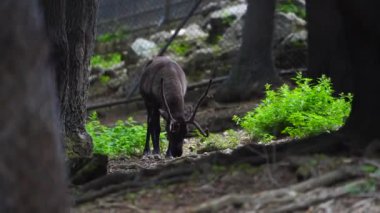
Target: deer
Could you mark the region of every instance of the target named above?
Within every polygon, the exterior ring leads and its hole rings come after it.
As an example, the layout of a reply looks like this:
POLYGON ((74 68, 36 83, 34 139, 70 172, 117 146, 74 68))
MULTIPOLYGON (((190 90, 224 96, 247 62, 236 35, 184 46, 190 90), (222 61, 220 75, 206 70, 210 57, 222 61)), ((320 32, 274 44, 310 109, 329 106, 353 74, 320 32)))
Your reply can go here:
POLYGON ((153 155, 160 155, 159 139, 160 133, 160 114, 166 122, 166 130, 169 143, 166 155, 167 158, 178 157, 182 156, 184 140, 188 135, 188 125, 190 124, 195 126, 203 136, 208 137, 209 133, 207 129, 204 131, 197 121, 195 121, 195 116, 199 107, 206 96, 212 83, 212 79, 210 79, 206 90, 196 104, 190 116, 186 118, 185 111, 185 103, 184 99, 187 88, 187 81, 185 73, 181 67, 173 60, 166 56, 157 56, 149 61, 144 67, 140 82, 140 93, 144 100, 147 112, 147 128, 146 141, 144 149, 144 156, 151 155, 149 144, 152 137, 153 151, 153 155))

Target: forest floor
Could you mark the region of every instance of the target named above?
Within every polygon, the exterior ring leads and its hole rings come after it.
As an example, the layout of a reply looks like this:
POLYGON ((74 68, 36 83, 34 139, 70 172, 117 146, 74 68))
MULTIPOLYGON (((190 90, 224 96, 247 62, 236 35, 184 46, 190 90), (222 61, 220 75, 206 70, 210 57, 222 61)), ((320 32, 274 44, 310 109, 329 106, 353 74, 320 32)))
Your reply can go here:
MULTIPOLYGON (((109 177, 93 181, 73 189, 75 206, 72 212, 227 212, 380 212, 380 199, 379 182, 380 160, 356 158, 348 158, 344 156, 330 156, 318 154, 303 156, 289 156, 279 159, 268 159, 264 161, 257 160, 256 156, 270 156, 253 148, 251 141, 247 138, 242 137, 240 144, 235 150, 223 150, 197 154, 193 150, 197 143, 195 139, 188 140, 184 147, 184 154, 181 158, 169 159, 162 157, 139 157, 124 159, 110 159, 108 167, 109 177)), ((211 124, 210 129, 218 130, 230 128, 233 123, 225 118, 231 117, 231 113, 242 114, 257 104, 257 102, 249 102, 244 104, 234 105, 212 105, 199 113, 198 117, 203 118, 201 122, 211 124)), ((139 120, 143 120, 143 111, 135 116, 139 120)), ((279 140, 274 143, 283 143, 285 140, 279 140)))

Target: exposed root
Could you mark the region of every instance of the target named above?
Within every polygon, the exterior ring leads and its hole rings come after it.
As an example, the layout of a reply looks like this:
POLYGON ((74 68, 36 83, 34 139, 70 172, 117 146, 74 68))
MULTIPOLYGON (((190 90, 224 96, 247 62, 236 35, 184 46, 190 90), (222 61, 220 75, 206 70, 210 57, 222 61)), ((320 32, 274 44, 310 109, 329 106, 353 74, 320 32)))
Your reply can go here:
MULTIPOLYGON (((142 188, 146 188, 154 186, 158 184, 172 184, 186 181, 190 179, 191 175, 194 170, 191 168, 181 168, 177 169, 167 170, 156 176, 147 180, 134 180, 112 185, 107 186, 95 191, 90 191, 86 193, 75 199, 74 204, 77 205, 85 203, 110 194, 125 190, 127 192, 132 192, 140 190, 142 188)), ((100 180, 100 185, 99 183, 93 184, 94 188, 95 188, 104 183, 104 181, 100 180)), ((126 177, 122 175, 120 177, 116 176, 117 181, 126 177)), ((105 180, 110 181, 111 179, 110 177, 105 180)))
MULTIPOLYGON (((322 202, 330 198, 340 196, 345 194, 348 188, 339 188, 331 190, 331 195, 328 193, 321 193, 318 197, 318 190, 309 192, 312 194, 317 194, 314 196, 310 196, 310 199, 302 202, 287 206, 285 205, 292 201, 296 200, 297 197, 307 197, 299 194, 316 188, 323 187, 352 178, 361 176, 362 174, 357 167, 344 167, 338 170, 330 172, 319 177, 313 178, 297 184, 284 188, 266 191, 250 195, 244 195, 230 194, 204 203, 190 210, 192 212, 216 212, 229 205, 238 205, 249 204, 253 210, 259 211, 274 203, 284 205, 284 206, 278 208, 281 210, 289 208, 302 208, 306 204, 322 202)), ((360 184, 363 182, 353 182, 356 184, 360 184)))

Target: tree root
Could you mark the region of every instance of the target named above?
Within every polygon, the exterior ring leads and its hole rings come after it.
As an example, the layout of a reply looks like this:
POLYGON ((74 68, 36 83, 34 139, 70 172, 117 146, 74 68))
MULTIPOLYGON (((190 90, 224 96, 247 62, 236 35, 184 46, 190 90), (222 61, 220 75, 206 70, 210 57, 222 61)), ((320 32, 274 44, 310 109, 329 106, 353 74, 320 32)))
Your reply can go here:
MULTIPOLYGON (((203 203, 189 211, 194 212, 216 212, 229 205, 237 205, 250 204, 254 210, 259 211, 266 208, 268 205, 277 204, 275 205, 281 204, 285 206, 277 208, 281 210, 286 209, 301 208, 308 204, 321 202, 332 197, 328 194, 323 193, 319 196, 310 196, 310 199, 303 201, 303 205, 300 205, 300 203, 285 205, 286 204, 293 201, 298 197, 307 197, 299 194, 299 193, 303 193, 316 188, 328 186, 335 183, 361 176, 362 174, 357 167, 350 166, 341 168, 335 171, 330 172, 319 177, 313 178, 297 184, 284 188, 266 191, 250 195, 243 195, 231 194, 203 203)), ((332 196, 340 196, 346 193, 345 188, 332 189, 332 196)), ((309 193, 318 194, 318 189, 317 191, 309 193)), ((353 182, 356 184, 362 184, 362 182, 353 182)))
POLYGON ((366 179, 361 179, 356 181, 350 182, 342 186, 335 188, 331 189, 327 188, 321 188, 313 190, 301 196, 298 196, 296 199, 287 201, 293 203, 287 204, 284 203, 282 206, 277 207, 273 212, 293 212, 297 210, 304 209, 310 206, 329 200, 340 197, 349 193, 350 188, 363 186, 367 182, 366 179))
MULTIPOLYGON (((126 192, 132 192, 140 190, 142 188, 147 188, 161 184, 165 185, 166 184, 172 184, 177 183, 184 182, 190 179, 192 174, 194 170, 191 168, 178 168, 180 169, 175 169, 163 171, 163 172, 155 177, 151 178, 147 180, 135 180, 124 182, 117 184, 107 186, 99 189, 98 186, 105 186, 102 184, 110 183, 113 177, 112 175, 107 178, 102 180, 98 180, 97 182, 91 183, 91 187, 87 186, 86 189, 98 189, 95 191, 91 191, 87 192, 74 200, 74 204, 77 205, 85 203, 110 194, 119 192, 126 189, 126 192)), ((115 181, 119 181, 123 179, 128 177, 123 174, 119 174, 115 176, 115 181)))

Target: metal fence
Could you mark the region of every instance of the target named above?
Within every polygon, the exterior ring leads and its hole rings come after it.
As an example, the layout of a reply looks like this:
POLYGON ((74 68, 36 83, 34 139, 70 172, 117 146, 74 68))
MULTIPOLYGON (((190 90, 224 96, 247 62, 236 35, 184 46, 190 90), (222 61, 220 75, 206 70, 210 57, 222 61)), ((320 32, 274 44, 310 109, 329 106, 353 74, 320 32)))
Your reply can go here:
MULTIPOLYGON (((128 34, 128 44, 132 44, 136 38, 143 38, 155 42, 157 47, 166 38, 175 27, 177 22, 185 17, 197 0, 100 0, 97 30, 98 35, 111 34, 122 30, 128 34), (167 33, 158 34, 160 32, 165 32, 167 33)), ((204 0, 195 13, 191 20, 185 25, 186 30, 180 33, 185 33, 187 37, 194 37, 194 41, 189 44, 198 47, 190 53, 181 53, 185 47, 178 46, 173 51, 180 55, 183 54, 190 58, 191 53, 203 51, 203 53, 208 50, 214 53, 218 48, 229 49, 234 53, 240 47, 243 23, 242 18, 246 10, 246 4, 245 0, 204 0), (204 43, 199 43, 200 38, 203 39, 204 43)), ((305 38, 299 38, 301 34, 296 31, 301 18, 290 16, 286 23, 281 23, 285 20, 279 20, 278 26, 274 36, 277 40, 275 49, 276 66, 280 69, 296 69, 306 67, 306 50, 305 45, 298 45, 305 42, 305 38)))

